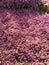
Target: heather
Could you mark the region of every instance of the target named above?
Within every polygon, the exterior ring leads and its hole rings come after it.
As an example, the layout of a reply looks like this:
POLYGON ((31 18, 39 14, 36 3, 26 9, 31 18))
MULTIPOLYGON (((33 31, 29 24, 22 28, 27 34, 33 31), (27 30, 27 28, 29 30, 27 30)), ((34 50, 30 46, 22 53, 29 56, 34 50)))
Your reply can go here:
MULTIPOLYGON (((9 8, 3 8, 5 7, 2 8, 1 6, 0 11, 0 65, 49 65, 49 12, 48 14, 45 10, 43 14, 43 9, 42 12, 42 16, 40 11, 40 13, 35 9, 37 8, 33 9, 31 8, 33 7, 29 8, 31 7, 27 7, 27 10, 25 6, 25 8, 18 9, 20 8, 16 9, 18 8, 15 9, 11 8, 7 9, 9 8)), ((35 4, 37 0, 34 2, 35 4)))

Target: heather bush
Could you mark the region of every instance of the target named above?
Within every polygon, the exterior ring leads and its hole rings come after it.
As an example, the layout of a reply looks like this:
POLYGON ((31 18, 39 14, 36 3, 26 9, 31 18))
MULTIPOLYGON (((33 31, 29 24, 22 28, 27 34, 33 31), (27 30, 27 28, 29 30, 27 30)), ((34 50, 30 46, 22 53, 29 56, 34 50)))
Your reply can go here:
MULTIPOLYGON (((20 0, 22 1, 18 0, 4 0, 4 1, 2 0, 2 4, 0 4, 3 9, 2 13, 0 13, 0 65, 8 65, 6 64, 13 65, 17 65, 17 63, 22 63, 24 62, 25 64, 18 64, 21 65, 26 65, 26 64, 29 65, 31 63, 36 63, 32 65, 38 65, 38 64, 42 65, 43 63, 43 65, 47 63, 48 65, 49 61, 49 14, 45 12, 47 12, 47 6, 43 5, 43 3, 41 4, 40 0, 30 0, 32 1, 28 0, 20 0), (41 15, 39 13, 45 13, 41 15), (32 8, 32 12, 30 11, 32 8), (37 14, 34 13, 37 12, 37 14)), ((1 12, 1 8, 0 10, 1 12)))
POLYGON ((0 7, 8 9, 16 10, 19 9, 31 9, 32 11, 35 10, 33 11, 38 11, 38 13, 43 14, 41 13, 49 12, 48 6, 44 4, 45 3, 41 0, 30 0, 32 1, 28 0, 4 0, 6 1, 2 0, 0 3, 0 7))

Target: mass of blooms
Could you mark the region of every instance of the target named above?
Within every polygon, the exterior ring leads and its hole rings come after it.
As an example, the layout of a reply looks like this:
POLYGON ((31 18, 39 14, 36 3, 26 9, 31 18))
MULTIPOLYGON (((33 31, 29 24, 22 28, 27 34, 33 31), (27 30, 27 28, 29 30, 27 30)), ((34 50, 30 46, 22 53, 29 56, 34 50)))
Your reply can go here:
MULTIPOLYGON (((15 0, 15 3, 17 3, 18 4, 19 3, 20 4, 21 3, 22 5, 18 5, 18 9, 17 6, 16 7, 15 6, 13 7, 13 4, 11 6, 8 5, 8 6, 6 6, 8 4, 8 2, 11 3, 11 2, 14 2, 14 0, 5 0, 5 1, 1 0, 1 2, 0 3, 2 2, 2 3, 6 1, 8 1, 6 4, 4 3, 4 4, 0 4, 1 8, 0 8, 0 65, 49 65, 49 13, 47 13, 46 11, 43 13, 43 12, 45 9, 39 10, 42 11, 42 14, 38 12, 39 11, 38 9, 38 7, 36 8, 36 7, 39 3, 42 3, 39 0, 15 0), (30 7, 30 4, 27 4, 27 6, 25 6, 26 5, 26 2, 28 3, 28 2, 33 3, 33 4, 31 4, 31 7, 30 7), (22 3, 25 2, 25 5, 23 4, 22 3), (34 10, 33 7, 35 7, 34 10), (4 4, 6 5, 4 6, 4 4), (22 5, 24 6, 22 7, 22 5), (11 7, 13 7, 12 9, 11 7), (14 7, 16 8, 14 9, 14 7), (33 5, 33 4, 35 4, 33 5), (34 6, 34 5, 36 5, 34 6), (21 7, 20 7, 21 6, 21 7), (28 6, 29 6, 29 7, 28 6), (26 7, 27 7, 27 8, 26 7)), ((41 7, 41 6, 40 6, 41 7)), ((40 9, 41 9, 41 8, 40 9)))

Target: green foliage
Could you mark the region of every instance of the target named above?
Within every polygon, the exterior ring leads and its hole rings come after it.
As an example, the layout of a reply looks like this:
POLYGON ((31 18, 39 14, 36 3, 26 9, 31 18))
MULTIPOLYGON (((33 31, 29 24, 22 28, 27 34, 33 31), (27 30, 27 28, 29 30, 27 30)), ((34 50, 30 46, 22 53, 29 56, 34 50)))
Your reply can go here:
POLYGON ((20 56, 18 55, 16 55, 15 58, 19 63, 20 61, 20 56))
POLYGON ((40 13, 44 13, 47 12, 48 7, 46 6, 48 5, 41 4, 39 6, 38 4, 39 11, 40 13))

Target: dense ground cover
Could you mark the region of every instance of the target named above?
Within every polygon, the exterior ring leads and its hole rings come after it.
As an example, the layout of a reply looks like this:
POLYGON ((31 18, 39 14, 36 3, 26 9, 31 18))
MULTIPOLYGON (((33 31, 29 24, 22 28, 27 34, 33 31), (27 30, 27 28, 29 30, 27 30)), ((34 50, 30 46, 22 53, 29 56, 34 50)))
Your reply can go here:
POLYGON ((26 9, 16 9, 16 10, 12 8, 11 10, 11 7, 8 11, 8 9, 3 7, 3 9, 1 6, 0 11, 0 65, 49 65, 49 14, 47 13, 42 14, 42 15, 40 14, 35 10, 31 8, 30 10, 30 8, 26 9))

